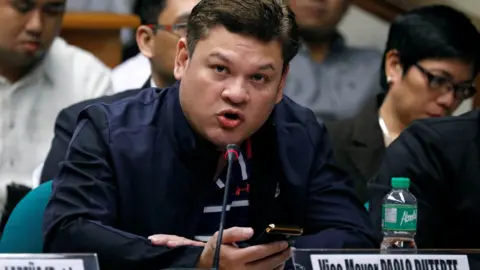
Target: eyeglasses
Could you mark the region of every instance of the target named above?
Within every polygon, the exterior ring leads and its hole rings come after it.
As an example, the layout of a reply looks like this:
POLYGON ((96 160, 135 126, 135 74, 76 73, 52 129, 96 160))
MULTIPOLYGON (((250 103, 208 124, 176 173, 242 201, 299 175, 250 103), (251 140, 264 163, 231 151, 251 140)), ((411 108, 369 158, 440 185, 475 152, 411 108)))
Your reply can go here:
POLYGON ((476 92, 476 89, 474 85, 474 81, 465 82, 459 83, 454 83, 450 78, 442 76, 435 75, 418 64, 413 65, 424 74, 428 81, 429 87, 434 90, 439 91, 443 94, 445 94, 453 90, 456 99, 461 100, 467 99, 474 96, 476 92))
POLYGON ((148 25, 153 31, 162 30, 166 31, 175 35, 179 37, 185 37, 187 34, 187 23, 178 23, 176 24, 170 25, 152 24, 148 24, 148 25))

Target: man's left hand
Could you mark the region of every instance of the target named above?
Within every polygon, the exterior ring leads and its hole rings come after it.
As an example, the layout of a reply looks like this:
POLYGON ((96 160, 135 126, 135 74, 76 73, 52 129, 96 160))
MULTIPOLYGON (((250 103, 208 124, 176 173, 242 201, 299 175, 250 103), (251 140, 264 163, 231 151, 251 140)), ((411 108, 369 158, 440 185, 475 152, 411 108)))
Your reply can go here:
POLYGON ((149 237, 147 238, 155 245, 161 245, 166 246, 171 248, 175 247, 188 245, 193 246, 202 246, 202 247, 206 244, 203 242, 197 241, 174 235, 161 234, 157 234, 149 237))

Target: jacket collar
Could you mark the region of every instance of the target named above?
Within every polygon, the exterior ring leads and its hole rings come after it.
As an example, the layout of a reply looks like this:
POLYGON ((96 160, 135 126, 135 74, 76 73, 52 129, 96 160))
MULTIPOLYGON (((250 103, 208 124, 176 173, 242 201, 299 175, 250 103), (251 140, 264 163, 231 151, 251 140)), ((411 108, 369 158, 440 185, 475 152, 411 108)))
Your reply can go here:
POLYGON ((383 144, 383 139, 381 131, 378 120, 379 116, 378 110, 382 104, 385 97, 385 93, 379 93, 376 97, 367 102, 365 106, 359 114, 354 123, 353 129, 352 140, 355 143, 365 146, 377 146, 380 140, 383 144))
POLYGON ((214 144, 195 133, 185 116, 180 104, 179 93, 180 82, 178 81, 170 87, 163 90, 169 91, 166 93, 167 103, 167 110, 168 131, 178 150, 182 156, 193 158, 202 158, 215 156, 217 160, 221 153, 214 144))
MULTIPOLYGON (((376 175, 382 159, 385 148, 383 137, 378 120, 378 111, 384 99, 384 94, 379 94, 368 103, 356 118, 353 123, 352 135, 350 141, 345 150, 349 159, 362 177, 365 182, 369 181, 376 175)), ((365 195, 364 184, 360 186, 355 188, 362 198, 365 195)))

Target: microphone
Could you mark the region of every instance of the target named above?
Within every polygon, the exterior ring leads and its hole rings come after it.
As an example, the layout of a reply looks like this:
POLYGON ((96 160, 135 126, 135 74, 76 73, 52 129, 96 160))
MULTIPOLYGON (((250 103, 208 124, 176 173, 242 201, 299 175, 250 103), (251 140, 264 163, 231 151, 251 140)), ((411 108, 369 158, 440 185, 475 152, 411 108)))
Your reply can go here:
POLYGON ((221 215, 219 228, 215 251, 213 259, 213 269, 218 270, 219 268, 219 264, 220 250, 222 242, 224 227, 226 212, 227 205, 229 196, 229 191, 231 175, 232 163, 238 159, 238 155, 237 148, 235 144, 230 144, 226 146, 226 151, 224 156, 227 161, 227 172, 225 184, 224 195, 223 199, 221 215))

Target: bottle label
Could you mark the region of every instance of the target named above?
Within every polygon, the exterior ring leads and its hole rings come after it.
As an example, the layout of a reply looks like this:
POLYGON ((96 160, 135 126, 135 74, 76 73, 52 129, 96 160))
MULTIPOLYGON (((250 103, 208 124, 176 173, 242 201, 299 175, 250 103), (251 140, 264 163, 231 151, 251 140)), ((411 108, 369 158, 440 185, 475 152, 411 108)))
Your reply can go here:
POLYGON ((417 223, 417 207, 414 205, 385 204, 384 204, 382 207, 382 222, 384 230, 399 231, 416 231, 417 223))

